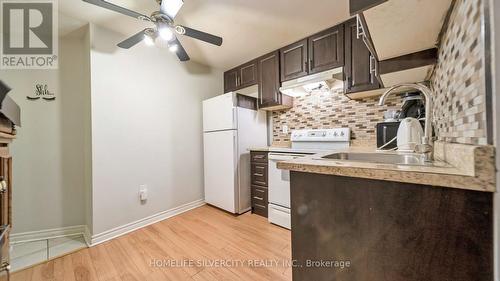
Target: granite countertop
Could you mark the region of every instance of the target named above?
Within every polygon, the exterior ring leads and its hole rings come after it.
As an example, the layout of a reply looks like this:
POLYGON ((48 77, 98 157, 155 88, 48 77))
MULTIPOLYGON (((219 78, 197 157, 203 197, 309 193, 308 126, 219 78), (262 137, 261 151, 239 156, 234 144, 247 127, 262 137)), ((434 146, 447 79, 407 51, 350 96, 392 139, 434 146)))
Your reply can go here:
MULTIPOLYGON (((411 183, 454 188, 491 192, 495 192, 495 149, 491 146, 477 146, 436 142, 434 147, 435 161, 430 166, 402 165, 369 163, 369 162, 321 159, 322 154, 317 154, 278 163, 278 168, 293 171, 364 178, 411 183)), ((347 150, 333 151, 329 153, 342 152, 376 152, 373 147, 352 147, 347 150)))

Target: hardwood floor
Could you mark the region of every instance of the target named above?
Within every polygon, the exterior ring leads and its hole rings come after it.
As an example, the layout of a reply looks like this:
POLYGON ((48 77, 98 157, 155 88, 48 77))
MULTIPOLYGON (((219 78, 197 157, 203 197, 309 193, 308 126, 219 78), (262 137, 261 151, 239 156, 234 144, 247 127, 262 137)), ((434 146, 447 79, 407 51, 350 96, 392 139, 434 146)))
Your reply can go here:
POLYGON ((291 280, 291 268, 287 266, 291 258, 291 248, 290 231, 270 224, 262 217, 248 213, 237 217, 209 206, 201 207, 90 248, 82 250, 48 262, 13 274, 10 280, 17 281, 39 281, 43 280, 60 281, 125 281, 188 280, 195 281, 208 280, 213 281, 228 280, 291 280))

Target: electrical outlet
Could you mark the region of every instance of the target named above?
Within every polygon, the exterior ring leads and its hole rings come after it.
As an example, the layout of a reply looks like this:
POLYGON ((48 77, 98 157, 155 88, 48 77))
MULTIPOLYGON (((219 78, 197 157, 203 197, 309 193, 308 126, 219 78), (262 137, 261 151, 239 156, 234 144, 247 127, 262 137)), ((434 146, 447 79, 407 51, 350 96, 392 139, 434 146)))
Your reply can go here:
POLYGON ((282 133, 284 134, 288 134, 288 132, 289 130, 287 125, 283 125, 282 128, 282 133))
POLYGON ((140 185, 139 190, 139 197, 141 201, 146 201, 148 196, 148 192, 147 185, 140 185))

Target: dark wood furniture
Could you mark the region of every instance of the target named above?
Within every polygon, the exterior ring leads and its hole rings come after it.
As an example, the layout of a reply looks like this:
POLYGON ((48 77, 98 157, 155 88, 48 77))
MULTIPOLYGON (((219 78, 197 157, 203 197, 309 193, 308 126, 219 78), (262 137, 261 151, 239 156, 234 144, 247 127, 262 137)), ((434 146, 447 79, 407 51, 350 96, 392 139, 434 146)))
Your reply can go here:
POLYGON ((233 91, 237 89, 238 89, 238 82, 239 84, 238 77, 238 70, 237 68, 225 72, 224 75, 224 91, 225 93, 233 91))
POLYGON ((410 54, 389 59, 385 60, 379 62, 379 71, 380 75, 419 67, 436 64, 438 57, 438 48, 434 48, 410 54))
POLYGON ((340 24, 326 30, 313 35, 308 38, 308 54, 309 61, 308 65, 309 74, 316 73, 339 67, 344 66, 344 24, 340 24))
POLYGON ((258 92, 259 108, 278 109, 290 108, 292 105, 292 98, 282 94, 279 90, 281 84, 280 81, 280 62, 279 51, 275 51, 258 58, 257 61, 259 72, 258 82, 259 87, 258 92))
POLYGON ((15 125, 21 126, 20 113, 20 108, 8 95, 10 88, 0 80, 0 281, 8 281, 10 277, 10 231, 12 227, 12 158, 9 151, 9 145, 16 137, 15 125))
POLYGON ((252 213, 266 217, 268 216, 268 152, 264 151, 251 151, 250 156, 251 154, 251 203, 252 213))
POLYGON ((320 72, 342 66, 344 65, 344 32, 343 23, 335 26, 280 49, 281 69, 281 82, 299 78, 311 74, 320 72))
POLYGON ((305 76, 308 74, 308 66, 309 62, 308 57, 308 42, 307 38, 292 44, 288 46, 284 47, 279 51, 280 55, 281 64, 281 82, 305 76))
POLYGON ((492 193, 365 179, 295 172, 291 172, 292 256, 301 265, 293 268, 293 281, 312 280, 375 281, 389 280, 394 281, 439 281, 448 280, 459 281, 480 280, 489 281, 493 280, 493 258, 492 193), (318 261, 328 261, 335 260, 344 262, 344 268, 329 266, 307 267, 307 260, 318 261), (351 264, 345 267, 347 261, 351 264))
POLYGON ((258 83, 258 71, 257 62, 258 61, 254 60, 237 67, 224 73, 224 91, 225 93, 238 90, 247 87, 254 85, 258 83))
POLYGON ((345 94, 373 90, 381 88, 379 81, 376 76, 377 64, 378 63, 375 56, 370 51, 362 38, 358 38, 358 27, 356 18, 354 18, 345 23, 345 58, 344 75, 345 79, 344 84, 345 94))

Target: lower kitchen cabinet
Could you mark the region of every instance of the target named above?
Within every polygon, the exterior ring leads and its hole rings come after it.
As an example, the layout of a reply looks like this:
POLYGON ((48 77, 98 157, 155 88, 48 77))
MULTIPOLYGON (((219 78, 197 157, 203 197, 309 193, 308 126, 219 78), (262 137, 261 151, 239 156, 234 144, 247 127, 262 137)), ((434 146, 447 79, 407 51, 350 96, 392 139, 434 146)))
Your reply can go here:
POLYGON ((252 213, 266 217, 268 216, 268 165, 267 158, 268 152, 264 151, 251 151, 250 155, 251 163, 251 205, 252 213))
POLYGON ((252 185, 251 190, 251 194, 252 200, 251 198, 252 211, 253 213, 266 217, 268 217, 268 191, 267 187, 256 186, 252 185))
POLYGON ((345 85, 344 89, 346 94, 380 89, 381 86, 376 76, 377 61, 368 48, 361 37, 358 39, 357 32, 357 21, 355 17, 345 23, 345 64, 344 68, 345 82, 344 80, 345 85))
POLYGON ((283 109, 292 107, 293 98, 283 94, 279 91, 280 85, 280 56, 279 51, 275 51, 259 58, 257 60, 259 72, 259 86, 258 92, 259 108, 261 109, 272 110, 283 109))
POLYGON ((291 172, 292 257, 297 262, 292 275, 294 281, 318 280, 369 281, 395 280, 416 281, 439 281, 448 280, 459 281, 482 280, 487 281, 493 280, 493 248, 492 193, 376 180, 296 172, 291 172), (333 263, 326 264, 320 261, 333 263))

